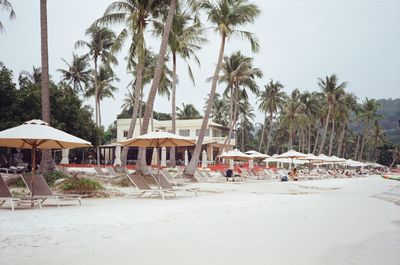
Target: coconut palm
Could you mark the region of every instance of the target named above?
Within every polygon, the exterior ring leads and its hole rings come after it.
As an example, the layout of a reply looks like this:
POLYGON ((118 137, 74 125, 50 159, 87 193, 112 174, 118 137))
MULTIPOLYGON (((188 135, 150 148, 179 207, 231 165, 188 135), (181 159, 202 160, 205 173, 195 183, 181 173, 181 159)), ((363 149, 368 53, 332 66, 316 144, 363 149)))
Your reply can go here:
POLYGON ((182 108, 178 107, 176 107, 177 113, 177 118, 181 120, 188 119, 196 119, 201 118, 201 116, 198 110, 191 104, 186 104, 182 103, 182 108))
POLYGON ((225 83, 227 85, 224 93, 226 97, 229 97, 230 107, 230 114, 229 133, 226 139, 223 147, 220 151, 222 152, 226 146, 226 144, 230 145, 230 141, 232 137, 233 130, 236 125, 237 115, 237 104, 234 104, 239 101, 239 93, 246 101, 248 96, 246 89, 250 90, 253 94, 258 94, 258 86, 255 81, 255 78, 262 78, 262 73, 260 69, 253 67, 253 58, 245 56, 239 51, 233 53, 229 56, 225 56, 222 65, 221 74, 219 77, 219 82, 225 83))
POLYGON ((284 86, 278 81, 275 82, 271 79, 270 81, 259 94, 258 97, 259 106, 259 110, 265 114, 264 120, 264 124, 262 125, 262 129, 261 136, 258 148, 259 152, 261 150, 261 146, 264 141, 263 139, 265 134, 267 115, 269 112, 269 117, 270 127, 268 131, 267 144, 266 143, 265 153, 268 153, 269 149, 269 145, 270 137, 272 130, 273 115, 277 113, 282 107, 285 102, 287 96, 285 92, 281 91, 284 86))
POLYGON ((378 121, 375 121, 373 127, 373 133, 371 137, 371 141, 373 146, 373 157, 374 161, 377 161, 377 148, 385 143, 386 138, 381 126, 378 123, 378 121))
MULTIPOLYGON (((243 98, 237 102, 238 119, 239 121, 239 127, 236 131, 238 132, 238 136, 240 136, 241 141, 241 150, 244 151, 245 147, 245 139, 249 139, 250 137, 249 136, 250 132, 254 130, 254 127, 253 122, 255 117, 254 110, 253 106, 249 103, 247 99, 243 98)), ((236 146, 239 146, 238 139, 236 142, 236 146)))
MULTIPOLYGON (((127 59, 128 65, 127 69, 131 72, 135 68, 134 82, 131 83, 135 101, 134 102, 132 115, 127 137, 131 138, 135 129, 137 117, 141 109, 140 99, 142 94, 143 84, 143 72, 145 68, 146 58, 146 47, 145 34, 149 23, 165 9, 166 5, 165 1, 157 0, 122 0, 120 1, 115 1, 108 6, 103 16, 96 21, 95 24, 110 25, 122 25, 123 28, 118 35, 113 50, 115 51, 119 51, 125 42, 130 41, 127 59), (135 66, 132 65, 133 62, 137 62, 135 66)), ((124 147, 121 154, 121 160, 123 165, 125 166, 129 147, 124 147)))
MULTIPOLYGON (((223 98, 222 99, 220 94, 216 93, 215 95, 213 104, 210 116, 213 121, 217 123, 225 126, 228 125, 229 116, 229 112, 227 111, 228 107, 228 105, 227 101, 223 98)), ((208 98, 205 99, 207 106, 207 102, 208 98)))
POLYGON ((94 96, 97 103, 98 108, 99 124, 101 124, 101 109, 100 105, 102 100, 105 98, 114 98, 113 93, 119 89, 113 85, 114 82, 118 82, 119 80, 114 74, 112 70, 108 67, 102 65, 99 70, 97 77, 93 77, 89 81, 88 88, 85 92, 85 97, 90 97, 94 96), (97 78, 97 80, 93 79, 97 78))
POLYGON ((357 99, 355 95, 351 93, 346 93, 342 99, 338 103, 337 109, 338 111, 338 117, 339 125, 341 128, 341 133, 338 140, 337 152, 337 156, 340 157, 344 140, 345 138, 346 130, 351 117, 351 113, 356 112, 357 110, 357 99))
POLYGON ((100 60, 104 68, 110 68, 110 66, 118 63, 116 58, 113 54, 111 50, 116 41, 115 33, 108 28, 104 27, 100 27, 96 25, 93 25, 86 30, 86 34, 89 38, 89 41, 80 40, 75 43, 76 48, 84 47, 88 49, 87 55, 86 53, 85 56, 93 60, 94 68, 92 72, 93 77, 92 80, 94 82, 93 87, 95 95, 95 113, 96 117, 95 118, 97 127, 101 127, 100 116, 99 103, 97 100, 101 97, 98 95, 99 91, 99 85, 97 84, 99 72, 99 62, 100 60))
POLYGON ((325 79, 319 78, 318 80, 318 84, 322 91, 325 95, 326 99, 327 107, 328 108, 325 120, 324 132, 322 138, 320 147, 319 152, 319 154, 321 154, 324 148, 327 133, 328 129, 328 125, 330 122, 332 111, 337 98, 339 94, 343 94, 347 84, 348 83, 344 82, 338 85, 338 80, 337 76, 334 74, 329 77, 327 76, 326 75, 325 79))
POLYGON ((64 59, 61 60, 67 65, 67 69, 58 69, 57 71, 61 73, 61 80, 66 82, 70 86, 72 87, 75 93, 84 92, 86 86, 90 78, 91 74, 90 65, 86 56, 78 56, 77 54, 73 54, 72 62, 69 63, 64 59))
POLYGON ((226 39, 232 36, 239 35, 246 38, 250 41, 251 47, 254 52, 259 49, 259 44, 251 32, 240 30, 237 28, 253 22, 260 12, 257 6, 248 2, 248 0, 219 0, 215 1, 208 0, 204 1, 200 1, 199 6, 206 11, 208 17, 208 21, 215 26, 215 30, 221 35, 221 42, 216 66, 213 78, 206 110, 204 116, 197 143, 190 162, 184 171, 185 175, 193 176, 196 165, 201 151, 204 138, 213 103, 217 85, 219 74, 222 64, 225 47, 226 39))
MULTIPOLYGON (((191 67, 188 61, 193 58, 200 67, 200 61, 196 55, 196 53, 207 41, 207 39, 203 37, 204 30, 199 20, 198 20, 190 14, 188 10, 181 11, 181 8, 178 8, 173 20, 168 44, 172 59, 173 68, 172 91, 172 97, 171 101, 172 107, 172 133, 176 133, 176 103, 177 67, 177 58, 178 56, 187 63, 188 71, 189 76, 194 84, 195 84, 191 67)), ((162 35, 163 29, 163 23, 157 22, 155 24, 155 33, 158 35, 162 35)), ((175 153, 175 149, 173 146, 170 150, 170 158, 172 167, 176 166, 175 153)))
POLYGON ((42 71, 40 67, 37 67, 33 66, 32 71, 31 73, 27 71, 21 71, 21 72, 18 79, 20 87, 22 88, 27 86, 28 85, 37 85, 41 84, 42 80, 42 71))
MULTIPOLYGON (((15 12, 11 4, 8 0, 0 0, 0 8, 1 8, 9 13, 9 19, 14 19, 16 16, 15 12)), ((0 22, 0 33, 1 33, 5 31, 4 27, 1 21, 0 22)))
POLYGON ((378 112, 380 105, 375 99, 370 99, 366 98, 361 108, 360 113, 358 118, 362 121, 364 125, 363 134, 361 142, 361 147, 358 159, 361 161, 363 158, 364 151, 364 147, 367 141, 370 128, 381 116, 378 112))

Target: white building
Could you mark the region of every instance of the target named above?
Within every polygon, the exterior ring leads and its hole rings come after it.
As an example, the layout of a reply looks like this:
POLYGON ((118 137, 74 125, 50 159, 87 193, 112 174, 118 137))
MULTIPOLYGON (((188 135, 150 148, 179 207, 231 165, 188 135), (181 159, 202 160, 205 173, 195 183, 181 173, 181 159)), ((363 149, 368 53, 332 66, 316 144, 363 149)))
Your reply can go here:
MULTIPOLYGON (((225 140, 229 132, 229 128, 211 121, 210 120, 206 130, 206 135, 203 142, 203 147, 207 152, 208 161, 214 161, 215 157, 218 153, 219 149, 223 146, 225 140)), ((176 133, 182 136, 193 138, 197 138, 199 134, 203 119, 191 119, 187 120, 176 120, 176 133)), ((126 139, 130 125, 131 119, 117 119, 117 141, 122 141, 126 139)), ((154 119, 149 125, 149 131, 164 130, 162 131, 172 132, 172 120, 166 120, 160 121, 154 119)), ((181 159, 184 151, 187 149, 190 155, 193 151, 194 147, 189 148, 177 148, 176 155, 177 159, 181 159)), ((140 128, 141 120, 137 119, 133 137, 140 135, 140 128)), ((235 145, 235 140, 233 136, 230 142, 231 147, 235 145)))

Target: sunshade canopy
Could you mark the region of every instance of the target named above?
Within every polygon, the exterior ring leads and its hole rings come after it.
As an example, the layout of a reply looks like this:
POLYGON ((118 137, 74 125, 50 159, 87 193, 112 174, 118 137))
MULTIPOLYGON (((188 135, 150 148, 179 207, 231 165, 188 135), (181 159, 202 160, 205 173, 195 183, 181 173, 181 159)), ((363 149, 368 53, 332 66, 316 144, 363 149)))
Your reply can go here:
POLYGON ((196 144, 196 141, 193 139, 175 134, 170 133, 166 132, 156 131, 141 135, 124 141, 118 142, 124 146, 147 147, 169 147, 188 146, 192 146, 196 144))
POLYGON ((266 154, 263 154, 257 151, 251 150, 252 151, 248 151, 244 153, 249 155, 254 159, 258 159, 269 158, 270 156, 266 154))
POLYGON ((41 120, 31 120, 19 126, 4 130, 0 132, 0 146, 27 149, 31 149, 35 145, 39 149, 62 149, 82 147, 90 147, 91 143, 87 141, 49 126, 47 123, 41 120))
POLYGON ((222 158, 236 160, 249 160, 253 158, 251 156, 246 154, 242 152, 237 149, 235 149, 230 151, 222 153, 223 154, 219 155, 219 158, 222 158))
POLYGON ((293 150, 290 150, 277 156, 279 158, 301 158, 306 157, 306 154, 301 153, 293 150))

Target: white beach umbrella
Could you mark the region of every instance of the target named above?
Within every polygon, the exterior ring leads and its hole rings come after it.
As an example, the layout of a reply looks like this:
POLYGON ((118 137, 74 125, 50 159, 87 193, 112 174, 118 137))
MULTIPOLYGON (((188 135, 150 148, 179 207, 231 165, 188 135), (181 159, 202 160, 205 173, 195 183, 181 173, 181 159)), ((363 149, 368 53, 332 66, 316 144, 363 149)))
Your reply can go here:
POLYGON ((269 155, 265 154, 252 150, 253 151, 248 151, 244 153, 249 155, 254 159, 264 159, 270 157, 269 155))
POLYGON ((306 154, 301 153, 294 150, 290 150, 277 156, 277 158, 288 158, 292 159, 292 162, 292 163, 289 162, 289 168, 291 168, 291 165, 294 161, 293 160, 295 158, 297 159, 306 157, 306 154))
POLYGON ((6 147, 10 147, 27 149, 31 149, 32 157, 32 197, 34 194, 34 186, 36 170, 36 149, 63 149, 83 147, 88 147, 92 146, 91 143, 82 139, 52 127, 42 120, 31 120, 19 126, 4 130, 0 132, 0 146, 6 147))
POLYGON ((185 150, 184 155, 184 165, 187 166, 188 164, 188 152, 189 151, 185 150))
POLYGON ((236 160, 240 160, 245 161, 252 159, 252 157, 251 156, 246 154, 242 152, 237 149, 235 149, 223 153, 218 156, 221 158, 236 160))
POLYGON ((162 167, 166 167, 166 147, 162 147, 161 150, 161 165, 162 167))
POLYGON ((69 164, 69 149, 62 149, 62 158, 60 163, 63 164, 69 164))
POLYGON ((202 155, 202 168, 206 168, 207 166, 207 154, 205 150, 203 150, 202 155))

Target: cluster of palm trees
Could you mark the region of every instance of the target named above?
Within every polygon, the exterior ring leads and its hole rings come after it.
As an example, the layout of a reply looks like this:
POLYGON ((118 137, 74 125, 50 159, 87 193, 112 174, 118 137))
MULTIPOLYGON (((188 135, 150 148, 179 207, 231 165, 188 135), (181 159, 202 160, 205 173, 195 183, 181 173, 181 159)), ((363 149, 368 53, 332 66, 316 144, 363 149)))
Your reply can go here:
MULTIPOLYGON (((378 117, 376 101, 367 99, 362 105, 358 105, 355 96, 345 91, 347 83, 339 83, 335 74, 317 81, 321 92, 300 92, 297 88, 289 95, 282 91, 284 87, 280 82, 271 80, 262 90, 257 86, 257 79, 263 76, 261 70, 253 65, 253 58, 236 51, 229 55, 225 55, 225 45, 236 36, 249 41, 252 53, 256 53, 260 45, 253 33, 241 28, 253 23, 260 13, 259 7, 246 0, 121 0, 112 3, 107 7, 102 17, 93 22, 86 32, 87 39, 77 41, 74 48, 84 50, 80 56, 74 52, 70 63, 64 60, 67 68, 59 70, 62 80, 83 96, 95 98, 95 119, 97 127, 101 127, 101 113, 100 102, 107 97, 112 97, 117 88, 114 84, 118 80, 112 68, 118 64, 116 55, 127 43, 128 49, 125 59, 127 73, 133 75, 123 106, 125 110, 132 109, 132 117, 127 138, 132 137, 138 116, 141 135, 147 132, 153 111, 156 94, 168 96, 171 100, 172 132, 176 131, 176 118, 201 117, 191 104, 183 104, 181 108, 176 107, 178 58, 185 62, 189 76, 195 85, 191 64, 192 60, 200 67, 200 60, 196 54, 207 42, 205 35, 206 29, 211 28, 220 35, 219 51, 213 76, 208 79, 211 84, 211 88, 205 103, 203 119, 196 146, 189 164, 185 170, 185 174, 193 175, 201 150, 209 119, 229 127, 229 132, 224 145, 229 145, 232 138, 236 136, 236 144, 243 149, 256 146, 261 151, 270 153, 271 149, 276 152, 296 148, 304 152, 335 154, 342 156, 351 153, 358 159, 363 159, 366 145, 371 142, 375 149, 382 141, 384 136, 377 122, 378 117), (249 102, 249 92, 257 96, 258 108, 265 116, 260 130, 254 125, 255 109, 249 102), (150 34, 161 39, 158 54, 153 53, 147 43, 150 34), (363 129, 358 135, 354 135, 351 125, 355 122, 361 124, 363 129), (215 92, 219 84, 226 86, 222 96, 215 92), (202 24, 201 17, 207 17, 207 28, 202 24), (121 29, 117 34, 111 28, 116 26, 121 29), (144 89, 147 84, 150 88, 146 94, 144 89), (349 150, 350 145, 354 146, 357 141, 356 148, 349 150), (147 100, 142 99, 147 93, 147 100)), ((46 0, 41 0, 42 52, 42 68, 43 114, 46 121, 50 113, 46 104, 48 97, 47 42, 47 19, 46 0)), ((143 148, 139 152, 138 172, 147 172, 143 148)), ((10 12, 10 17, 15 15, 7 0, 0 0, 0 5, 10 12)), ((125 164, 128 148, 123 148, 122 160, 125 164)), ((171 164, 175 164, 174 150, 171 150, 171 164)))

